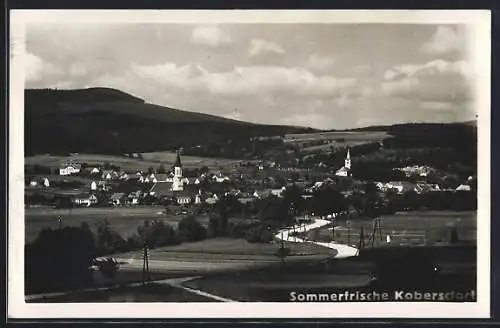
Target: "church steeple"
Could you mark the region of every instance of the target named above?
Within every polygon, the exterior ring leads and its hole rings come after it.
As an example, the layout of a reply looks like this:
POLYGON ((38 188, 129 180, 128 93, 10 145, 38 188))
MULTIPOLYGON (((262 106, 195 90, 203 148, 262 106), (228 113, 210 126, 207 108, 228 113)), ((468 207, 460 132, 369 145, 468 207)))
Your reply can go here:
POLYGON ((350 169, 351 167, 350 151, 348 147, 346 158, 345 161, 345 165, 344 165, 346 169, 350 169))
POLYGON ((177 153, 176 160, 174 166, 175 167, 182 167, 181 162, 180 156, 180 152, 178 150, 177 153))
POLYGON ((177 155, 176 160, 174 164, 174 174, 172 186, 172 190, 175 191, 182 191, 183 189, 182 165, 181 163, 180 156, 180 152, 177 152, 177 155))

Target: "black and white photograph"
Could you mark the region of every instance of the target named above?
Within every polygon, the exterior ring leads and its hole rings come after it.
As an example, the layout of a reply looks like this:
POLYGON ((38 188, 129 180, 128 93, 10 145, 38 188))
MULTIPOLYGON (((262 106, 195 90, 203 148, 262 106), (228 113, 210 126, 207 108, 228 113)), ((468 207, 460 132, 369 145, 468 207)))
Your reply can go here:
POLYGON ((10 62, 9 289, 12 313, 20 317, 145 316, 164 317, 200 316, 323 317, 434 316, 489 317, 490 282, 489 243, 490 16, 488 11, 293 11, 76 11, 11 11, 10 62))

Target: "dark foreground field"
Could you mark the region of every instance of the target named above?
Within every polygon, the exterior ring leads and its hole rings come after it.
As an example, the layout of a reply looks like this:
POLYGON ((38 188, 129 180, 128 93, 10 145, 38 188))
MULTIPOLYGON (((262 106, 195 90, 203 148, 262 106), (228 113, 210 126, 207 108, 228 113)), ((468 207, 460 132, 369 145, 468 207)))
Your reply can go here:
MULTIPOLYGON (((297 295, 328 295, 349 293, 389 295, 387 301, 425 301, 417 299, 397 299, 402 293, 420 294, 429 293, 441 297, 448 294, 447 299, 436 299, 432 301, 465 302, 473 302, 476 298, 476 247, 468 245, 441 247, 399 247, 372 249, 367 250, 358 257, 341 260, 314 261, 297 263, 287 262, 282 265, 272 265, 261 268, 232 272, 208 274, 203 277, 184 282, 182 286, 230 300, 244 302, 282 302, 305 301, 297 295)), ((123 286, 105 291, 75 292, 60 296, 37 298, 32 302, 199 302, 214 301, 214 299, 193 293, 182 288, 168 286, 158 282, 150 286, 123 286)), ((358 299, 352 299, 348 301, 365 301, 358 299)), ((165 277, 156 276, 160 280, 165 277)))
MULTIPOLYGON (((436 247, 379 249, 374 252, 367 252, 357 258, 341 260, 333 260, 305 265, 286 264, 280 267, 211 276, 187 282, 186 286, 203 290, 207 292, 240 301, 291 302, 291 293, 342 293, 347 292, 387 292, 392 295, 397 291, 446 292, 465 293, 475 290, 476 282, 475 247, 467 246, 440 248, 436 247), (375 276, 376 280, 371 280, 375 276)), ((455 298, 449 301, 460 301, 455 298)))
POLYGON ((89 291, 69 293, 63 296, 49 296, 42 298, 38 298, 29 302, 36 303, 71 303, 94 302, 118 303, 125 302, 209 302, 213 302, 214 300, 203 296, 191 293, 182 289, 160 284, 150 284, 143 286, 126 286, 105 290, 89 291))

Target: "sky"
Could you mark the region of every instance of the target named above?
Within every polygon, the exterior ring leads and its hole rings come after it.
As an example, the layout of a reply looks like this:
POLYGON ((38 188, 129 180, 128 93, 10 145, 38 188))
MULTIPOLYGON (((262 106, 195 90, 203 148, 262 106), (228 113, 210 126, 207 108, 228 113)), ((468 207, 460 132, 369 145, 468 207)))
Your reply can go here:
POLYGON ((467 40, 464 25, 349 24, 215 24, 208 25, 159 23, 149 24, 64 24, 30 23, 26 29, 25 87, 69 89, 92 87, 107 87, 116 88, 142 98, 149 103, 258 123, 306 126, 322 129, 342 129, 409 122, 450 122, 474 119, 473 90, 474 70, 466 55, 467 40))

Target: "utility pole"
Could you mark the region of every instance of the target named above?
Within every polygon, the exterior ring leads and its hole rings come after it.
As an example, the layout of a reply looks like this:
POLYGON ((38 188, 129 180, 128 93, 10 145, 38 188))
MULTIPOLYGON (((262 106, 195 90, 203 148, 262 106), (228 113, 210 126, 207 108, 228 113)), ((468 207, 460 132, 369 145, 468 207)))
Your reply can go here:
POLYGON ((332 218, 332 241, 336 240, 335 239, 335 218, 332 218))
POLYGON ((364 233, 363 226, 361 226, 360 232, 360 236, 359 245, 358 249, 362 249, 364 246, 364 233))
POLYGON ((378 236, 379 241, 383 241, 382 228, 381 223, 381 219, 379 218, 375 218, 373 222, 373 231, 371 239, 372 245, 373 247, 375 243, 375 241, 377 238, 378 236))
POLYGON ((350 245, 351 229, 351 221, 348 219, 346 222, 348 230, 348 245, 350 245))
POLYGON ((144 285, 150 280, 149 271, 149 249, 146 243, 143 250, 143 262, 142 281, 143 285, 144 285))

